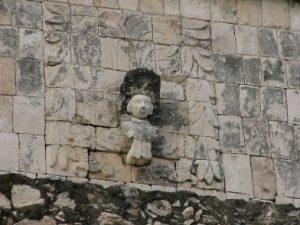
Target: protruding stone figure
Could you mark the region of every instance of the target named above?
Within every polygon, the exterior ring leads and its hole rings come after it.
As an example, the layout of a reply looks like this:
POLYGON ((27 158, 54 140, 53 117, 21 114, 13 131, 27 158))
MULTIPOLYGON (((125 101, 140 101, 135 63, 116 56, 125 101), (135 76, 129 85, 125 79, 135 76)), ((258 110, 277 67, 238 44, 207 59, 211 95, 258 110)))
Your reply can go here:
POLYGON ((158 108, 160 85, 160 77, 150 70, 144 69, 137 69, 128 72, 125 77, 121 89, 120 93, 122 101, 121 114, 122 112, 121 123, 121 127, 123 132, 128 138, 132 138, 132 143, 129 151, 128 151, 126 160, 129 165, 136 166, 144 166, 150 164, 152 156, 151 147, 151 143, 157 136, 157 128, 149 123, 148 118, 156 112, 158 108))

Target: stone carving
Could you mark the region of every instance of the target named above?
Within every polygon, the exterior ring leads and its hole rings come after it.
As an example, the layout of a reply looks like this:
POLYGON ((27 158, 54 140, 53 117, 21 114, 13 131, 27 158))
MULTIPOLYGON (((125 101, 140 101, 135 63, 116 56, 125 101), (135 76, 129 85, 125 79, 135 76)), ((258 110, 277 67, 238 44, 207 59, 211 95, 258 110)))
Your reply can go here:
POLYGON ((126 159, 128 164, 134 166, 144 166, 150 164, 152 156, 151 148, 152 146, 151 142, 157 138, 157 128, 148 122, 146 118, 157 111, 160 94, 160 77, 153 72, 147 69, 136 69, 127 73, 121 86, 120 94, 122 102, 121 111, 122 115, 121 122, 122 131, 127 137, 132 139, 132 143, 126 159))

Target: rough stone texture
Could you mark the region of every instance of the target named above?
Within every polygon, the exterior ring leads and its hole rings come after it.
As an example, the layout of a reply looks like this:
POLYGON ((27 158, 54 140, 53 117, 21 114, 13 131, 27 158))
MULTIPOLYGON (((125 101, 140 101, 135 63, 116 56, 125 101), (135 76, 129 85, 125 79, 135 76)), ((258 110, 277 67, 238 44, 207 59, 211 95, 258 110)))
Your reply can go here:
POLYGON ((129 64, 130 69, 139 68, 147 68, 155 71, 155 61, 154 44, 148 42, 144 42, 132 41, 133 42, 129 42, 129 58, 130 66, 129 64))
POLYGON ((288 114, 288 118, 290 123, 295 124, 299 124, 300 122, 300 107, 299 109, 300 101, 300 91, 298 90, 287 90, 286 95, 287 93, 287 98, 288 114))
POLYGON ((286 81, 285 68, 284 64, 281 60, 270 58, 264 58, 266 59, 262 59, 262 78, 263 83, 265 86, 280 87, 286 87, 286 81))
POLYGON ((124 1, 119 1, 120 8, 124 9, 133 10, 137 10, 138 8, 139 1, 137 0, 122 0, 124 1))
POLYGON ((240 89, 240 96, 241 116, 244 117, 258 117, 260 114, 260 104, 259 89, 255 87, 251 86, 242 86, 241 84, 240 89))
POLYGON ((18 30, 17 28, 1 26, 0 29, 0 55, 3 56, 11 57, 15 57, 17 56, 18 48, 18 30))
POLYGON ((106 36, 119 37, 124 37, 125 33, 125 30, 123 24, 124 21, 123 20, 122 11, 116 10, 105 9, 101 9, 99 15, 99 29, 100 35, 106 36))
POLYGON ((236 85, 230 85, 220 83, 215 85, 216 90, 217 104, 218 113, 220 114, 227 115, 234 115, 239 116, 241 113, 241 108, 243 109, 240 105, 240 94, 240 86, 236 85))
POLYGON ((19 33, 19 44, 20 49, 19 53, 20 57, 26 58, 41 59, 43 58, 43 32, 38 30, 32 29, 24 29, 20 28, 19 33))
POLYGON ((280 31, 279 34, 279 39, 281 47, 281 54, 283 57, 294 58, 299 59, 300 57, 300 44, 299 46, 300 40, 300 34, 299 32, 287 31, 280 31))
POLYGON ((179 47, 175 46, 155 45, 156 59, 156 65, 158 74, 167 75, 175 74, 180 72, 181 68, 180 51, 179 47))
POLYGON ((259 26, 261 23, 261 1, 259 0, 238 0, 237 3, 238 23, 241 24, 245 24, 255 26, 259 26))
MULTIPOLYGON (((175 45, 180 43, 181 41, 181 27, 180 20, 177 18, 172 18, 156 16, 154 17, 153 18, 153 38, 154 42, 164 44, 173 44, 175 45)), ((151 4, 155 4, 152 1, 151 4)))
POLYGON ((262 1, 262 22, 263 26, 269 26, 288 27, 289 25, 289 16, 288 9, 289 11, 288 1, 286 0, 279 1, 274 4, 274 1, 270 0, 266 0, 262 1))
POLYGON ((14 208, 18 209, 22 208, 31 207, 35 205, 42 205, 44 204, 44 200, 41 196, 40 190, 32 188, 31 186, 27 185, 15 185, 12 187, 11 194, 12 204, 14 208))
POLYGON ((274 29, 266 28, 262 28, 258 30, 259 45, 261 54, 267 56, 278 57, 279 55, 279 49, 278 44, 276 30, 274 29))
POLYGON ((0 8, 1 15, 0 16, 0 24, 3 25, 10 25, 11 23, 11 10, 12 12, 11 5, 11 1, 9 0, 3 0, 0 8))
POLYGON ((107 129, 107 128, 98 127, 96 130, 96 149, 101 151, 120 152, 123 144, 123 140, 122 136, 121 129, 117 128, 111 128, 107 129))
POLYGON ((185 98, 184 93, 184 89, 181 83, 169 82, 165 81, 161 81, 161 91, 160 96, 162 99, 177 100, 184 100, 185 98))
POLYGON ((140 0, 140 7, 141 11, 147 12, 150 13, 159 14, 163 14, 163 8, 164 0, 154 0, 150 2, 151 1, 145 0, 140 0))
POLYGON ((0 132, 12 132, 13 120, 13 104, 12 97, 8 96, 0 96, 0 132))
POLYGON ((251 85, 260 85, 261 83, 261 75, 262 71, 261 66, 261 62, 260 58, 250 57, 244 57, 243 60, 244 69, 245 83, 251 85))
POLYGON ((87 35, 98 35, 99 31, 98 26, 98 22, 99 18, 95 16, 71 16, 71 28, 73 33, 77 33, 87 35))
POLYGON ((236 25, 238 26, 235 26, 235 34, 237 45, 237 51, 239 54, 243 54, 258 55, 259 51, 258 46, 258 34, 257 29, 256 27, 240 25, 236 25))
POLYGON ((7 58, 1 57, 0 60, 0 67, 2 68, 0 71, 0 94, 9 95, 13 95, 16 93, 15 80, 15 63, 13 58, 7 58))
POLYGON ((217 52, 224 52, 235 53, 236 51, 236 44, 234 32, 234 27, 232 24, 222 23, 217 23, 215 22, 211 24, 211 28, 212 44, 213 50, 217 52))
POLYGON ((19 148, 19 144, 18 135, 10 133, 0 133, 0 169, 6 171, 18 171, 18 163, 19 155, 18 157, 19 148))
POLYGON ((212 20, 215 21, 222 21, 230 23, 236 23, 237 21, 237 10, 236 1, 234 0, 212 0, 211 3, 212 20))
POLYGON ((11 209, 11 202, 4 194, 0 193, 0 209, 2 209, 6 210, 11 209))
POLYGON ((208 0, 180 0, 180 10, 181 14, 183 17, 192 18, 202 19, 206 20, 210 19, 210 11, 209 9, 210 5, 208 0))
POLYGON ((70 6, 66 4, 64 4, 53 2, 44 2, 43 5, 43 13, 44 19, 43 24, 45 32, 46 31, 56 31, 69 32, 71 27, 70 6))
POLYGON ((208 22, 192 19, 182 19, 182 38, 183 42, 187 45, 198 45, 205 48, 210 46, 210 26, 208 22))
POLYGON ((192 101, 209 102, 215 103, 216 97, 214 87, 212 84, 205 80, 193 79, 187 79, 186 88, 186 97, 188 101, 192 101))
POLYGON ((296 30, 300 30, 300 6, 299 2, 293 1, 291 3, 290 1, 290 6, 289 10, 290 16, 291 29, 296 30))
POLYGON ((179 16, 180 14, 180 0, 164 0, 164 14, 166 15, 175 16, 179 16))
POLYGON ((287 78, 289 87, 294 88, 300 89, 300 63, 296 61, 288 61, 286 65, 287 74, 287 78))
POLYGON ((119 90, 124 78, 125 74, 126 73, 118 71, 112 70, 104 70, 97 68, 96 68, 92 70, 92 80, 91 85, 93 90, 99 92, 110 95, 118 94, 120 90, 119 90))

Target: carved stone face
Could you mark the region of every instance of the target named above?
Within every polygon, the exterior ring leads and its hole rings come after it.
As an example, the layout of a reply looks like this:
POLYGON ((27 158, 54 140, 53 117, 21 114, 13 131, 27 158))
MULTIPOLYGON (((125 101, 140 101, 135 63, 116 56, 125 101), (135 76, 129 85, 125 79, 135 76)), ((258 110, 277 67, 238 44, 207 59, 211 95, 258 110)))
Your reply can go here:
POLYGON ((127 111, 133 116, 139 119, 145 119, 147 116, 152 114, 153 112, 153 105, 151 100, 148 96, 142 95, 134 95, 128 103, 127 107, 127 111))

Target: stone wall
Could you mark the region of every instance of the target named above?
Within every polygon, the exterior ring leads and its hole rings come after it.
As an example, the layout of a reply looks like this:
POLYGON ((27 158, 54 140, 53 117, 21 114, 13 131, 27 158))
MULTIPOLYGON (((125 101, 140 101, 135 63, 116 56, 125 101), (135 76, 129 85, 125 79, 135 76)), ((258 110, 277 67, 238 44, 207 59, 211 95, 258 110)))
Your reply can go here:
POLYGON ((55 176, 85 182, 126 184, 148 189, 176 191, 187 190, 203 195, 211 195, 223 200, 233 198, 270 200, 279 203, 291 203, 300 206, 300 2, 282 0, 88 0, 0 0, 0 172, 17 172, 39 178, 55 176), (119 91, 125 72, 138 67, 146 67, 155 71, 162 79, 160 110, 151 123, 159 127, 160 137, 153 145, 154 158, 150 166, 137 168, 124 164, 127 141, 121 131, 118 99, 119 91))

